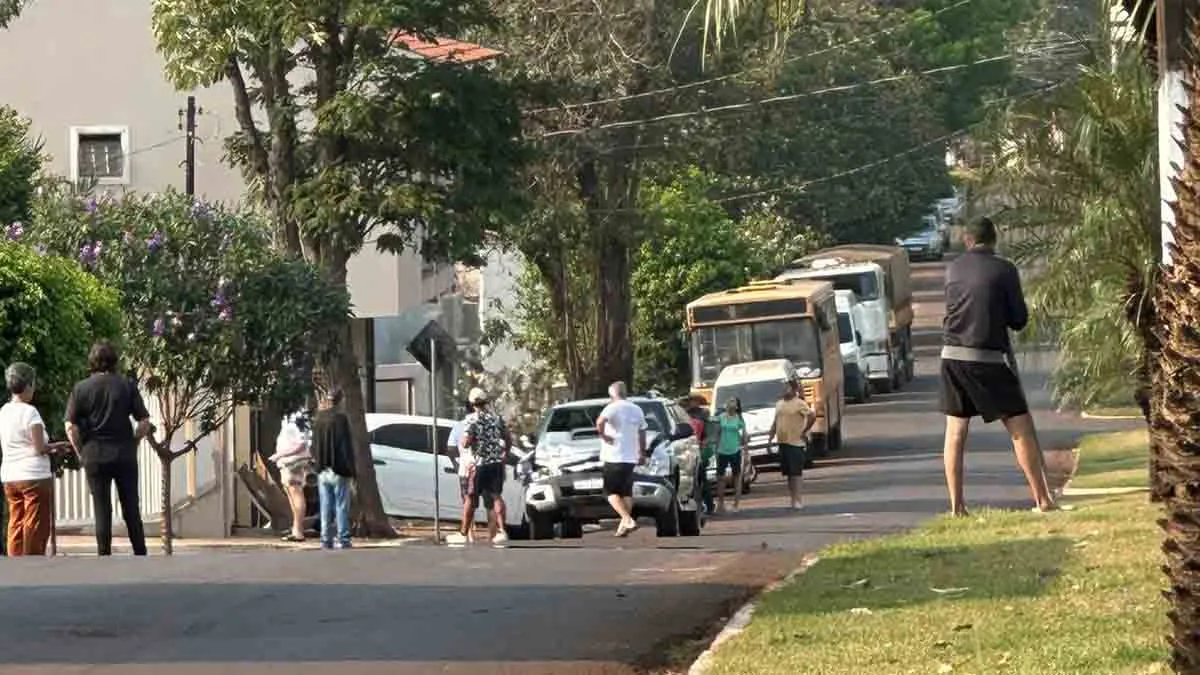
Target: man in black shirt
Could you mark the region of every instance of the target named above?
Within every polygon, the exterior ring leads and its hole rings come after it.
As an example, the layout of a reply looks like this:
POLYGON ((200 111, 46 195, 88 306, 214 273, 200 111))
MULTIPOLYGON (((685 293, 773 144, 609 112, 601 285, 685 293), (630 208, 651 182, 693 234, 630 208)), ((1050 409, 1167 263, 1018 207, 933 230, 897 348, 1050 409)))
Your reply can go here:
POLYGON ((350 523, 350 493, 349 482, 356 476, 353 449, 353 439, 349 421, 346 415, 337 408, 342 398, 342 393, 336 389, 325 394, 319 405, 319 409, 312 422, 312 434, 311 449, 318 478, 321 517, 320 536, 322 548, 331 550, 335 544, 335 525, 337 546, 344 549, 351 547, 350 523))
POLYGON ((945 291, 946 311, 943 327, 944 345, 941 356, 941 406, 947 420, 944 448, 944 464, 952 511, 957 515, 965 515, 962 460, 970 418, 980 416, 986 424, 999 419, 1010 433, 1017 459, 1025 475, 1038 509, 1045 511, 1057 508, 1047 486, 1043 457, 1032 418, 1018 375, 1008 330, 1023 330, 1029 319, 1017 268, 1012 263, 995 255, 996 229, 990 219, 983 218, 965 227, 963 239, 967 251, 947 267, 945 291))
POLYGON ((139 502, 137 449, 139 441, 153 431, 145 405, 136 385, 132 379, 116 372, 118 356, 114 347, 106 341, 100 341, 93 346, 89 355, 90 376, 76 384, 69 401, 66 416, 68 438, 79 455, 92 494, 98 555, 107 556, 112 553, 112 484, 116 484, 118 497, 134 555, 145 556, 147 552, 139 502), (131 418, 137 422, 136 429, 131 422, 131 418))

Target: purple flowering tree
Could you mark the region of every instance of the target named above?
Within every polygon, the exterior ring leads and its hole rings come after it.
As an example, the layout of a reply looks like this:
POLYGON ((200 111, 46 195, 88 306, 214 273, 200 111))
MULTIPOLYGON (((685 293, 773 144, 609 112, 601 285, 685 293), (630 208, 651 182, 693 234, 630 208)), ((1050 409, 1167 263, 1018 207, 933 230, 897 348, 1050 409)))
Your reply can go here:
POLYGON ((311 265, 272 250, 268 225, 254 215, 199 203, 180 193, 123 197, 119 200, 75 196, 66 187, 39 201, 26 235, 54 253, 76 257, 81 265, 119 292, 124 316, 124 357, 159 410, 158 430, 151 442, 163 465, 163 546, 171 553, 171 462, 196 448, 197 442, 223 425, 239 405, 275 405, 296 410, 313 390, 312 364, 334 348, 349 316, 349 300, 343 286, 328 283, 311 265), (186 440, 181 433, 189 420, 197 422, 198 437, 186 440))

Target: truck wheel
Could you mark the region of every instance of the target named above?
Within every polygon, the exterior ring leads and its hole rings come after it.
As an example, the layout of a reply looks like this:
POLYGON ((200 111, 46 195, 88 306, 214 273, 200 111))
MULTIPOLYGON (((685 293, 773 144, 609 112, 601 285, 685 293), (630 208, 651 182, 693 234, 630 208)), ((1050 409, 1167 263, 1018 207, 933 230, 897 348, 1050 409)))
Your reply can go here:
POLYGON ((565 518, 559 525, 562 539, 579 539, 583 537, 583 527, 582 522, 574 518, 565 518))
POLYGON ((828 435, 819 433, 814 433, 810 435, 809 450, 808 456, 813 457, 822 457, 826 455, 829 447, 828 442, 828 435))
POLYGON ((505 528, 508 535, 511 540, 526 540, 530 538, 530 523, 527 515, 522 518, 520 525, 506 525, 505 528))
POLYGON ((528 508, 526 516, 529 524, 529 538, 533 540, 549 540, 554 538, 555 532, 555 523, 554 516, 550 514, 544 514, 528 508))
POLYGON ((666 511, 656 515, 656 533, 658 537, 677 537, 680 533, 680 519, 681 515, 677 500, 672 498, 666 511))

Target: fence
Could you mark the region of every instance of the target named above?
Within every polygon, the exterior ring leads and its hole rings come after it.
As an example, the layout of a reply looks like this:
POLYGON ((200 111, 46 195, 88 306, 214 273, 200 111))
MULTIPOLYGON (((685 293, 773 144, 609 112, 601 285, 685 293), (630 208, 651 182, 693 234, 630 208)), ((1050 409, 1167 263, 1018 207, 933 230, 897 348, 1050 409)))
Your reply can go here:
MULTIPOLYGON (((211 463, 198 461, 197 456, 209 457, 217 450, 225 434, 218 432, 208 436, 198 444, 198 451, 176 460, 172 474, 172 494, 175 507, 196 494, 199 488, 213 482, 217 468, 211 463)), ((56 523, 60 527, 78 527, 91 525, 94 521, 94 512, 90 490, 83 471, 67 471, 55 484, 56 523)), ((160 516, 162 471, 160 461, 148 443, 142 443, 138 449, 140 509, 144 521, 158 521, 160 516)), ((153 397, 146 396, 146 403, 153 422, 158 423, 157 407, 153 397)), ((114 489, 113 494, 114 523, 121 523, 118 500, 114 489)), ((190 424, 177 438, 176 445, 182 443, 184 438, 194 437, 190 424)))

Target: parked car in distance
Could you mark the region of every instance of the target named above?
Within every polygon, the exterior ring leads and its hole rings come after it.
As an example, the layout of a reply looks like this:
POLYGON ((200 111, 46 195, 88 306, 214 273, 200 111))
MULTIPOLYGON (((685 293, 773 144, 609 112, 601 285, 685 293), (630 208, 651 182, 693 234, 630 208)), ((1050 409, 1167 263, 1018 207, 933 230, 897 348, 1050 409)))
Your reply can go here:
MULTIPOLYGON (((458 474, 457 452, 447 451, 447 440, 456 421, 442 418, 436 421, 438 455, 434 454, 430 440, 431 417, 399 414, 368 413, 366 420, 375 472, 384 511, 388 516, 424 519, 432 519, 436 510, 442 520, 461 522, 462 504, 458 474), (437 480, 440 508, 435 509, 434 476, 437 480)), ((523 508, 525 487, 529 472, 528 464, 522 465, 527 453, 515 445, 507 460, 507 475, 503 494, 507 507, 507 528, 511 537, 523 538, 527 527, 523 508)), ((476 511, 475 522, 486 523, 487 513, 482 507, 476 511)))
POLYGON ((863 339, 859 327, 863 322, 863 309, 854 292, 847 290, 837 290, 836 295, 836 303, 838 314, 838 324, 846 393, 846 397, 856 403, 865 403, 870 399, 871 390, 866 361, 861 348, 863 339))
POLYGON ((941 260, 944 256, 943 234, 936 228, 927 228, 905 238, 897 240, 897 245, 903 247, 911 260, 941 260))
MULTIPOLYGON (((533 472, 525 494, 524 506, 532 539, 548 539, 554 536, 556 526, 563 538, 581 538, 583 524, 617 517, 603 494, 602 464, 600 460, 601 443, 596 427, 597 418, 609 401, 605 399, 587 399, 555 405, 546 415, 537 433, 526 439, 534 448, 531 459, 533 472)), ((658 537, 697 536, 702 526, 700 471, 701 452, 685 411, 672 400, 655 395, 628 398, 644 410, 647 423, 647 446, 652 450, 650 459, 636 468, 633 496, 635 518, 648 517, 655 519, 658 537)))

